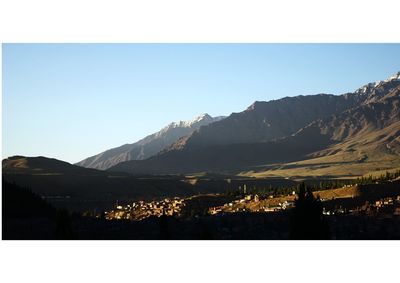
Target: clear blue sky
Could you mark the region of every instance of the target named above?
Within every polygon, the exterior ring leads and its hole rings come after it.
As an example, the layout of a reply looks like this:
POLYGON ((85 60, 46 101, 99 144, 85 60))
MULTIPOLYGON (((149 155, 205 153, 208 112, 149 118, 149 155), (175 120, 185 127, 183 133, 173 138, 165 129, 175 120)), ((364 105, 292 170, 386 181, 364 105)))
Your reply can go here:
POLYGON ((208 113, 213 116, 224 115, 242 111, 256 100, 270 100, 290 96, 324 93, 340 94, 354 90, 366 83, 385 79, 400 70, 400 44, 3 44, 3 125, 2 152, 3 158, 13 155, 44 156, 75 162, 113 147, 134 142, 174 121, 187 120, 202 113, 208 113))

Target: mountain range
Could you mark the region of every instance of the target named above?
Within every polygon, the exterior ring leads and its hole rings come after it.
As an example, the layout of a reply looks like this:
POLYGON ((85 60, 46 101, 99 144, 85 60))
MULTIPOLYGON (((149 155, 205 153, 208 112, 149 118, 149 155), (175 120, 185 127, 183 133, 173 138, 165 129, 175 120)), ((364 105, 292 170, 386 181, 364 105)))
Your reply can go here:
POLYGON ((28 159, 24 157, 12 157, 3 161, 3 171, 12 176, 21 172, 32 175, 67 175, 73 172, 75 176, 83 176, 94 175, 106 178, 119 178, 123 176, 176 175, 211 174, 244 177, 280 177, 298 179, 310 177, 329 178, 345 178, 359 176, 374 172, 400 168, 400 72, 383 81, 366 84, 355 91, 340 95, 324 94, 290 97, 265 102, 257 101, 240 113, 233 113, 227 117, 212 117, 206 113, 189 121, 173 122, 159 131, 136 142, 111 149, 83 160, 75 166, 50 159, 28 159))
POLYGON ((256 102, 242 112, 232 114, 224 119, 203 126, 182 137, 147 159, 121 162, 107 170, 141 174, 186 174, 198 172, 213 172, 257 177, 291 175, 316 176, 353 176, 400 166, 399 154, 400 150, 400 123, 399 119, 400 71, 386 80, 367 84, 353 92, 340 95, 322 94, 284 98, 266 102, 256 102))

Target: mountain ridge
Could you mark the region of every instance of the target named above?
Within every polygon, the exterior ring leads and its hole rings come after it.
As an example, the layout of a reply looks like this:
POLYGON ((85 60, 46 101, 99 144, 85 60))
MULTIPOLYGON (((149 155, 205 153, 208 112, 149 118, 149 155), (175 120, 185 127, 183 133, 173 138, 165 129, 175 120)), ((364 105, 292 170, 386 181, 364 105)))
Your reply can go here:
POLYGON ((179 139, 181 137, 191 133, 202 126, 224 119, 224 116, 212 117, 206 113, 198 116, 188 121, 172 122, 157 132, 147 136, 137 142, 130 144, 125 144, 121 146, 110 149, 76 163, 76 165, 88 168, 92 168, 101 170, 105 170, 121 162, 132 160, 140 160, 145 159, 161 151, 165 147, 179 139))

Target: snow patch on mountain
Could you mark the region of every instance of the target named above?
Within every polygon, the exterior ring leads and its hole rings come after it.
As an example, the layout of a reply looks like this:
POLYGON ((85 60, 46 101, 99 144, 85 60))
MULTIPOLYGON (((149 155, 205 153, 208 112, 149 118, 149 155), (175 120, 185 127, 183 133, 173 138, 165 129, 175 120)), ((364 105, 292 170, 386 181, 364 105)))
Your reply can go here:
POLYGON ((224 116, 219 116, 214 118, 208 114, 206 113, 205 113, 198 116, 197 116, 190 120, 186 121, 172 122, 167 127, 163 128, 167 130, 169 129, 174 128, 190 128, 197 127, 221 120, 226 117, 224 116))
POLYGON ((391 76, 387 79, 382 81, 377 81, 374 83, 369 83, 356 90, 354 93, 362 96, 366 96, 370 94, 377 88, 387 83, 395 82, 399 82, 400 80, 400 71, 395 74, 391 76))

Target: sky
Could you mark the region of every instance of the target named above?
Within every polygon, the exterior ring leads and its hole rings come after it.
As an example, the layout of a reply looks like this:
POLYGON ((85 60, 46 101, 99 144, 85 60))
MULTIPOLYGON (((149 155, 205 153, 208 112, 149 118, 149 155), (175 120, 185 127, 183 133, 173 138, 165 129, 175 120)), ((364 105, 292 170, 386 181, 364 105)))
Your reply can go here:
POLYGON ((136 141, 159 130, 173 121, 189 120, 203 113, 213 116, 227 115, 244 110, 255 101, 267 101, 288 96, 305 95, 323 93, 340 94, 353 91, 367 83, 385 79, 400 70, 400 44, 2 44, 2 154, 3 158, 15 155, 51 157, 74 163, 108 149, 136 141))

